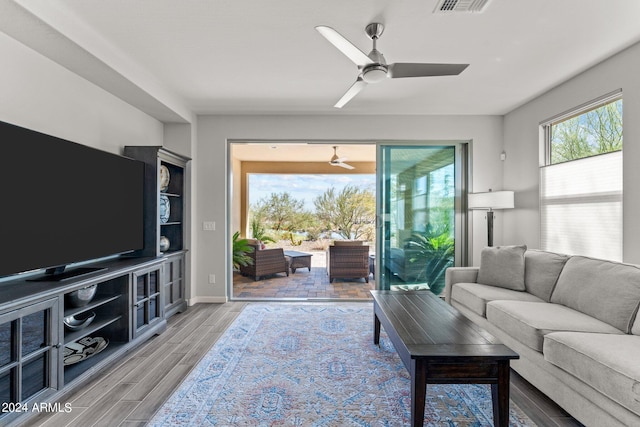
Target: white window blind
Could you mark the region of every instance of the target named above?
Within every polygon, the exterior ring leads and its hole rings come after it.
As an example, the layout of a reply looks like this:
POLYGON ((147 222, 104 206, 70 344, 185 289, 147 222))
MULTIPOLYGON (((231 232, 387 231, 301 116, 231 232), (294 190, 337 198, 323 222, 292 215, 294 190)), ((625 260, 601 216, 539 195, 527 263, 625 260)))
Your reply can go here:
POLYGON ((622 151, 619 151, 562 163, 541 167, 540 179, 541 249, 570 254, 577 254, 618 261, 622 261, 622 151))

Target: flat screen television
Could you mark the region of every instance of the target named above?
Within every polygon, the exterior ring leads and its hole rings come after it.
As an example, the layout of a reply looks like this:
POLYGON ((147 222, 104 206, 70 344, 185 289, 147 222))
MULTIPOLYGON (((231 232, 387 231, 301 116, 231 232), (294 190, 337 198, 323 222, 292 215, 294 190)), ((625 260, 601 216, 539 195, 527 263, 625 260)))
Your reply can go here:
POLYGON ((64 270, 67 265, 135 251, 143 247, 143 201, 144 163, 0 121, 0 148, 2 155, 0 166, 0 277, 46 268, 46 280, 57 280, 91 271, 90 267, 64 270))

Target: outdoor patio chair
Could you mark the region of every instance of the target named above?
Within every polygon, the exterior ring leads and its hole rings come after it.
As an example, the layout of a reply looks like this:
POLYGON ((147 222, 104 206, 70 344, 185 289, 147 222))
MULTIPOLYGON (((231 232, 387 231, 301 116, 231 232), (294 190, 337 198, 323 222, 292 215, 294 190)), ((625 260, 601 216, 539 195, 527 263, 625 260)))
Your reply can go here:
POLYGON ((251 253, 247 254, 253 261, 253 265, 240 266, 240 273, 244 276, 253 277, 256 281, 265 276, 283 272, 289 277, 289 267, 282 248, 260 249, 258 245, 251 245, 255 250, 251 253))
POLYGON ((336 241, 333 246, 329 246, 327 253, 327 271, 330 283, 336 278, 364 278, 367 283, 369 282, 369 245, 364 245, 359 241, 336 241))

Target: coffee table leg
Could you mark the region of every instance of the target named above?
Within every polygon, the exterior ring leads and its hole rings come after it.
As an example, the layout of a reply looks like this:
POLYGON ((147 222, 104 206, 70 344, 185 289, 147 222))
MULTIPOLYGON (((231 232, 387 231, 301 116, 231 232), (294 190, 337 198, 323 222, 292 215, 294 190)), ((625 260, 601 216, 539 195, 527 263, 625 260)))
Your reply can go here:
POLYGON ((379 345, 380 337, 381 324, 379 319, 375 313, 374 314, 374 343, 375 345, 379 345))
POLYGON ((411 425, 414 427, 422 427, 424 422, 424 417, 426 400, 427 378, 427 363, 419 359, 411 359, 411 425))
POLYGON ((495 427, 509 427, 509 402, 510 370, 509 361, 503 361, 498 363, 498 383, 491 385, 492 393, 493 412, 494 424, 495 427))

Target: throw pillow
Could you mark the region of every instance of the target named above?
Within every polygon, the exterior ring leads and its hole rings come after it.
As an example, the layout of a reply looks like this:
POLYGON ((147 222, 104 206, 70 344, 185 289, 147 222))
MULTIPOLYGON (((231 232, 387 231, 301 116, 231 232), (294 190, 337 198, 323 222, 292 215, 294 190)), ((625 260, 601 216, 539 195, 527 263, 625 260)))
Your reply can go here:
POLYGON ((525 244, 518 246, 507 246, 487 247, 482 250, 480 266, 477 279, 477 283, 505 288, 520 291, 525 291, 525 284, 524 280, 525 266, 524 254, 527 248, 525 244))
POLYGON ((626 333, 630 333, 640 304, 640 268, 634 265, 573 255, 566 263, 561 273, 551 298, 551 302, 563 305, 596 318, 613 326, 626 333))
POLYGON ((565 264, 570 257, 567 255, 538 250, 528 250, 525 253, 525 286, 528 293, 535 295, 549 303, 553 290, 555 287, 559 276, 565 264))

